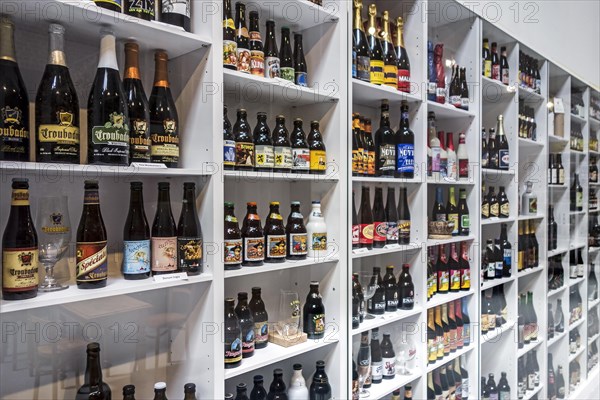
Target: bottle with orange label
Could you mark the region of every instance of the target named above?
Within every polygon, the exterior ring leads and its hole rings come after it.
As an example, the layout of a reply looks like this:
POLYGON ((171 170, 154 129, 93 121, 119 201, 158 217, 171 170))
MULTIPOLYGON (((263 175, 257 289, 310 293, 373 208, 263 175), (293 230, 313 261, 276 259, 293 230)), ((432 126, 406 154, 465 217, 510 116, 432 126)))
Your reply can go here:
POLYGON ((259 266, 263 265, 265 258, 265 239, 261 223, 260 218, 257 212, 257 205, 254 201, 247 203, 247 213, 242 225, 243 251, 243 257, 242 266, 259 266))

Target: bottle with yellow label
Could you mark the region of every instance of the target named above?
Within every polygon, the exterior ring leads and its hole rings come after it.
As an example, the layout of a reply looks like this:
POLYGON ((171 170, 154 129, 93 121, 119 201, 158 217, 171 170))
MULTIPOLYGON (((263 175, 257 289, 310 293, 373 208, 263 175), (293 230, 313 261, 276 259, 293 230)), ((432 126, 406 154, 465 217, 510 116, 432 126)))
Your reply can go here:
POLYGON ((224 0, 223 7, 223 66, 228 69, 237 70, 237 44, 235 36, 236 33, 234 21, 232 15, 231 4, 231 0, 224 0))
POLYGON ((38 239, 30 211, 28 179, 13 178, 12 183, 12 196, 11 209, 2 240, 2 294, 4 300, 21 300, 36 297, 38 292, 38 239))
POLYGON ((326 148, 321 134, 319 130, 319 121, 311 121, 311 130, 308 136, 308 142, 310 153, 310 174, 325 174, 327 166, 326 148))

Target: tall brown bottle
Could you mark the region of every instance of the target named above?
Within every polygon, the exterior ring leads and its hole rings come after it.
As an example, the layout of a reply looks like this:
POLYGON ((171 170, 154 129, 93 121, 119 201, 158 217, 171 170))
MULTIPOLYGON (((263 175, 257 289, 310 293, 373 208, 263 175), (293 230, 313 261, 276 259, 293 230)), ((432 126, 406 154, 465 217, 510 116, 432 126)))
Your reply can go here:
POLYGON ((283 219, 280 213, 279 208, 280 202, 270 202, 270 212, 265 224, 265 234, 266 252, 265 261, 268 263, 280 263, 284 262, 287 252, 286 232, 283 223, 283 219))
POLYGON ((107 248, 107 235, 101 212, 99 201, 99 190, 98 181, 85 181, 84 207, 77 232, 76 245, 76 280, 78 288, 83 289, 92 289, 106 287, 108 273, 107 248))
POLYGON ((259 266, 263 265, 265 257, 265 240, 259 216, 257 212, 257 205, 254 201, 247 203, 247 213, 242 225, 243 251, 243 257, 242 266, 259 266))
POLYGON ((91 394, 94 393, 96 399, 111 400, 111 388, 103 381, 100 360, 100 345, 96 342, 92 342, 87 345, 87 362, 84 377, 84 384, 79 389, 75 397, 75 400, 87 400, 91 398, 91 394))
POLYGON ((181 212, 177 230, 177 259, 179 272, 187 272, 188 275, 197 275, 202 273, 203 263, 203 240, 201 227, 196 208, 196 188, 194 182, 184 182, 184 193, 181 212))
POLYGON ((36 232, 30 211, 29 198, 29 185, 27 179, 12 178, 12 197, 10 213, 2 240, 2 292, 4 300, 21 300, 36 297, 38 290, 38 244, 36 232))
POLYGON ((366 186, 362 186, 361 203, 359 214, 359 222, 360 226, 359 237, 359 247, 362 248, 372 249, 373 245, 373 235, 374 231, 373 220, 373 214, 371 210, 370 195, 370 189, 366 186))
POLYGON ((158 205, 152 228, 151 249, 151 258, 152 262, 151 266, 153 275, 167 274, 176 272, 177 268, 177 232, 175 222, 172 214, 170 202, 170 184, 167 182, 158 182, 158 205))
POLYGON ((148 278, 151 270, 150 259, 150 231, 144 208, 143 199, 143 182, 131 182, 130 187, 130 204, 128 213, 123 232, 123 255, 122 272, 125 279, 130 280, 136 280, 148 278))
POLYGON ((249 303, 249 307, 251 311, 254 322, 255 344, 255 348, 258 349, 265 348, 268 344, 269 331, 268 320, 268 314, 261 296, 261 287, 252 287, 252 297, 249 303))
POLYGON ((373 248, 382 248, 386 245, 387 235, 387 221, 385 215, 383 200, 383 193, 381 187, 375 187, 375 195, 373 207, 373 248))
POLYGON ((155 54, 155 69, 154 84, 150 98, 150 126, 151 148, 151 161, 154 163, 162 163, 171 168, 177 168, 179 160, 179 121, 176 106, 171 93, 168 77, 168 56, 166 51, 157 51, 155 54))
POLYGON ((292 260, 301 260, 306 259, 308 251, 308 239, 307 230, 304 222, 304 218, 300 211, 300 202, 292 202, 290 215, 288 217, 286 228, 287 254, 287 259, 292 260))
POLYGON ((241 268, 242 258, 242 252, 243 248, 242 243, 242 237, 237 218, 234 213, 234 203, 226 202, 224 206, 225 208, 224 215, 225 213, 224 228, 224 262, 225 270, 233 270, 241 268))

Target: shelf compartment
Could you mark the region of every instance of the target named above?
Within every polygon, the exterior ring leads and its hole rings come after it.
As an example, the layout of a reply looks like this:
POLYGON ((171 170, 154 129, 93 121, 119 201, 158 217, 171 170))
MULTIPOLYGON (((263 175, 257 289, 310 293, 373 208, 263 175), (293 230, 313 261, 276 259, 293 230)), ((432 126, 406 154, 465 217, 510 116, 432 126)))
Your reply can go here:
POLYGON ((427 302, 427 309, 429 309, 455 300, 464 298, 473 294, 475 292, 471 289, 472 290, 466 291, 455 292, 444 294, 437 294, 429 300, 427 302))
POLYGON ((516 222, 514 217, 504 218, 494 217, 490 217, 492 218, 483 219, 481 220, 481 224, 482 226, 499 224, 502 223, 512 223, 516 222))
POLYGON ((575 114, 571 113, 570 116, 571 116, 571 120, 576 122, 582 124, 582 125, 587 123, 587 121, 585 118, 575 114))
POLYGON ((537 103, 541 102, 545 100, 545 97, 528 88, 519 87, 518 90, 518 96, 520 100, 524 100, 527 103, 537 103))
POLYGON ((518 278, 520 278, 543 271, 545 268, 546 267, 542 264, 541 264, 537 266, 539 267, 525 269, 517 273, 518 278))
POLYGON ((519 358, 541 345, 545 340, 544 338, 540 337, 538 337, 537 341, 533 342, 531 342, 520 349, 518 349, 517 356, 517 358, 519 358))
POLYGON ((377 85, 367 82, 361 81, 357 79, 352 79, 352 103, 372 107, 379 107, 383 99, 387 99, 390 104, 397 108, 403 100, 413 104, 422 102, 421 97, 408 93, 403 92, 386 85, 377 85))
POLYGON ((352 334, 353 336, 369 330, 390 324, 419 315, 422 311, 422 307, 416 307, 412 310, 399 310, 395 312, 388 312, 383 315, 377 316, 372 319, 365 319, 358 328, 352 330, 352 334))
POLYGON ((590 310, 595 307, 599 305, 600 303, 600 298, 597 299, 593 301, 590 301, 588 304, 588 310, 590 310))
POLYGON ((403 252, 414 251, 418 251, 422 248, 418 244, 414 244, 404 245, 393 245, 393 247, 388 247, 373 249, 369 250, 365 248, 361 249, 354 249, 352 255, 352 259, 355 259, 396 253, 403 252))
POLYGON ((567 336, 567 332, 565 331, 558 334, 556 334, 556 331, 554 337, 548 340, 548 348, 556 343, 562 339, 567 336))
POLYGON ((585 350, 586 346, 582 345, 581 345, 579 349, 574 353, 573 354, 569 353, 569 362, 571 362, 575 360, 577 358, 582 355, 585 350))
POLYGON ((322 259, 314 260, 315 259, 297 260, 288 260, 283 263, 266 263, 262 266, 258 267, 243 267, 237 270, 228 270, 224 271, 225 279, 243 276, 274 272, 275 271, 281 271, 289 269, 317 266, 324 266, 336 263, 340 260, 338 256, 327 256, 322 259))
POLYGON ((512 330, 515 326, 515 321, 509 319, 503 326, 499 328, 495 328, 493 332, 488 332, 485 334, 481 334, 480 341, 482 344, 486 343, 490 343, 494 344, 498 341, 496 339, 501 337, 507 332, 512 330))
POLYGON ((310 340, 287 348, 269 342, 267 348, 256 350, 254 356, 250 358, 244 359, 239 367, 231 369, 225 369, 225 380, 230 379, 238 376, 283 360, 289 359, 301 354, 321 349, 337 343, 337 340, 332 339, 330 334, 329 339, 310 340))
POLYGON ((249 9, 259 11, 261 18, 268 19, 273 19, 277 21, 282 21, 282 26, 287 26, 293 31, 300 31, 315 27, 324 23, 336 23, 339 19, 339 7, 334 7, 328 4, 328 7, 320 6, 308 0, 295 0, 290 2, 272 3, 265 1, 260 1, 249 3, 249 9))
POLYGON ((304 87, 299 86, 292 82, 279 78, 267 78, 250 74, 246 74, 228 69, 224 69, 224 84, 226 92, 232 92, 239 93, 243 91, 249 91, 255 94, 251 97, 257 97, 263 100, 267 103, 276 103, 293 105, 298 106, 319 103, 331 103, 339 101, 338 86, 332 84, 317 88, 304 87))
POLYGON ((126 280, 121 276, 115 277, 109 276, 106 287, 95 290, 88 290, 78 289, 76 284, 70 285, 68 289, 56 292, 38 292, 37 297, 31 299, 16 301, 8 301, 4 300, 0 301, 0 314, 51 306, 104 298, 173 287, 201 283, 207 283, 212 281, 212 275, 208 274, 200 274, 202 275, 188 277, 188 280, 177 280, 162 282, 155 282, 152 277, 142 280, 126 280))
POLYGON ((506 277, 498 279, 486 280, 483 283, 481 287, 481 291, 484 291, 503 284, 511 282, 515 280, 515 279, 514 275, 510 277, 506 277))
POLYGON ((600 334, 596 333, 598 334, 593 335, 592 337, 588 338, 588 346, 591 346, 592 343, 600 337, 600 334))
POLYGON ((428 112, 435 112, 436 120, 443 119, 470 118, 475 118, 475 113, 457 108, 449 104, 442 104, 435 102, 431 101, 427 101, 428 112))
POLYGON ((467 241, 472 241, 476 238, 472 235, 467 235, 469 236, 457 236, 447 239, 427 239, 427 247, 437 246, 438 245, 442 245, 467 241))
POLYGON ((329 182, 335 182, 339 181, 339 174, 333 174, 320 175, 314 174, 301 174, 289 172, 290 173, 271 172, 249 171, 240 170, 242 171, 224 171, 223 173, 225 178, 240 181, 246 181, 250 183, 254 181, 270 181, 274 182, 279 181, 289 181, 293 182, 298 181, 329 182))
POLYGON ((589 120, 591 129, 596 130, 600 129, 600 120, 597 119, 593 117, 589 117, 589 120))
POLYGON ((430 364, 428 364, 427 369, 428 373, 433 371, 441 366, 446 365, 457 358, 467 353, 475 348, 475 344, 471 343, 468 347, 464 347, 456 352, 450 354, 449 356, 430 364))
POLYGON ((352 176, 352 183, 369 183, 396 184, 400 185, 407 184, 420 184, 424 182, 418 177, 411 179, 402 178, 386 177, 372 177, 352 176))

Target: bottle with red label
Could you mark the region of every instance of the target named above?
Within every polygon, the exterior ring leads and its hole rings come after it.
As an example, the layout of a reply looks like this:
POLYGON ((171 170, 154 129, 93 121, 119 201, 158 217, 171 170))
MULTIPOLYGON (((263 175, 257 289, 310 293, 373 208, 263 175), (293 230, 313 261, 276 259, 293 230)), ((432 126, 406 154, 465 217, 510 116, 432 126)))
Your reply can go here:
POLYGON ((375 189, 375 196, 373 208, 373 248, 382 248, 386 245, 387 235, 387 221, 385 215, 384 209, 382 189, 380 186, 375 189))
POLYGON ((177 268, 177 231, 170 204, 170 184, 167 182, 158 182, 158 206, 152 228, 151 236, 151 267, 153 275, 167 274, 176 272, 177 268))
POLYGON ((78 228, 76 242, 76 280, 78 288, 83 289, 92 289, 105 287, 107 282, 108 270, 107 234, 101 213, 99 201, 99 187, 97 181, 85 181, 84 188, 85 192, 84 197, 84 205, 81 219, 78 228))
POLYGON ((358 220, 358 216, 356 211, 355 202, 355 193, 353 189, 352 206, 352 248, 354 249, 359 248, 360 226, 358 220))
POLYGON ((407 51, 404 45, 403 29, 404 23, 402 17, 398 17, 396 26, 397 30, 396 41, 396 46, 398 77, 398 90, 408 93, 410 92, 410 76, 411 78, 410 69, 410 63, 407 51))
POLYGON ((469 177, 469 160, 467 151, 466 146, 466 136, 464 132, 459 134, 459 141, 458 148, 456 152, 456 156, 458 161, 458 176, 459 180, 468 179, 469 177))
POLYGON ((461 242, 460 253, 461 251, 461 256, 459 261, 460 271, 461 276, 460 279, 461 282, 460 285, 461 290, 466 291, 470 290, 471 286, 470 269, 469 256, 468 251, 467 242, 461 242))
POLYGON ((374 223, 370 200, 370 191, 369 187, 364 186, 362 187, 361 204, 359 214, 359 247, 362 248, 372 249, 373 247, 374 223))

